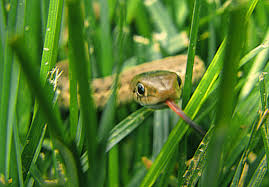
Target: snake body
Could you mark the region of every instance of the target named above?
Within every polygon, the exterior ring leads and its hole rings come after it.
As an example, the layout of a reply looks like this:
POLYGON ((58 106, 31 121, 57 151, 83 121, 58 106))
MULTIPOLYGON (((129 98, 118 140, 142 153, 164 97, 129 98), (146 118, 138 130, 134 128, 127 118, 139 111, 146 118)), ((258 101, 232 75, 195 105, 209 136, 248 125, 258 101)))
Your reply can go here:
MULTIPOLYGON (((172 72, 176 72, 183 82, 184 82, 186 66, 187 59, 187 55, 178 55, 146 63, 126 69, 120 75, 119 83, 117 93, 117 103, 120 105, 128 103, 133 100, 133 91, 130 87, 131 81, 135 76, 135 75, 151 71, 163 70, 172 72)), ((115 76, 113 75, 102 78, 98 78, 93 80, 91 85, 93 92, 92 94, 96 105, 98 108, 102 108, 106 103, 110 95, 113 82, 115 76)), ((68 64, 68 63, 57 63, 58 68, 63 71, 63 75, 59 79, 58 85, 60 92, 60 96, 58 100, 60 106, 65 107, 65 108, 69 107, 69 101, 70 97, 69 92, 68 64)), ((196 56, 193 69, 193 82, 199 80, 204 73, 205 69, 203 62, 196 56)))

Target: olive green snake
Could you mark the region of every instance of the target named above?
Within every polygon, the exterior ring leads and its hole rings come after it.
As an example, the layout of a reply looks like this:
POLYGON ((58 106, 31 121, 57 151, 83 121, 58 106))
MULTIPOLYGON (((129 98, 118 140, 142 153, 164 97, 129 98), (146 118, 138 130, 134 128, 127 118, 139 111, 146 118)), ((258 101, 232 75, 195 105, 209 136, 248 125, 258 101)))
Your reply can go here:
MULTIPOLYGON (((187 59, 187 55, 178 55, 146 63, 126 69, 120 75, 119 84, 117 90, 117 101, 118 105, 123 105, 130 102, 137 97, 134 97, 131 82, 134 77, 139 74, 147 72, 158 71, 160 73, 163 71, 176 72, 176 74, 170 74, 163 77, 164 78, 161 82, 152 78, 146 85, 147 96, 139 99, 148 103, 153 102, 152 106, 155 105, 164 99, 165 95, 170 94, 175 91, 174 95, 169 99, 177 99, 178 96, 181 89, 175 90, 173 84, 174 84, 174 80, 178 81, 175 75, 177 75, 181 78, 182 82, 184 82, 186 66, 187 59), (157 86, 160 89, 171 86, 170 88, 164 92, 157 92, 156 90, 157 86), (156 95, 153 97, 154 93, 156 95)), ((92 93, 96 107, 101 108, 105 105, 110 95, 113 82, 115 75, 99 78, 93 80, 91 86, 93 93, 92 93)), ((70 103, 68 69, 68 63, 62 62, 57 64, 58 68, 63 72, 61 77, 59 78, 58 87, 60 92, 58 102, 61 107, 68 108, 70 103)), ((198 58, 200 57, 195 57, 193 69, 193 82, 199 80, 202 76, 205 70, 204 63, 198 58)), ((150 77, 158 77, 151 73, 150 77)))

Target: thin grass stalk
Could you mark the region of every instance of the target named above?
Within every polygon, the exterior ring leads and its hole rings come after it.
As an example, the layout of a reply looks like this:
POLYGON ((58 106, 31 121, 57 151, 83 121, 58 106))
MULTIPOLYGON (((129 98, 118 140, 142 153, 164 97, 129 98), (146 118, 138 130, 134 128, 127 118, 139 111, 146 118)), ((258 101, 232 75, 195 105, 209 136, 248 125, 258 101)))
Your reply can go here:
POLYGON ((16 20, 16 16, 17 0, 13 0, 9 2, 11 7, 8 17, 7 29, 5 33, 5 37, 6 37, 4 45, 4 58, 2 64, 3 62, 3 71, 2 69, 3 74, 2 81, 1 94, 0 111, 0 140, 3 144, 5 146, 1 146, 0 151, 0 173, 6 174, 5 175, 5 179, 6 181, 9 177, 9 170, 10 164, 9 166, 11 143, 10 145, 11 138, 12 130, 10 129, 12 124, 8 124, 9 107, 10 96, 12 89, 11 91, 12 70, 13 62, 14 64, 13 57, 13 53, 8 45, 7 39, 10 35, 10 33, 15 33, 16 20))
POLYGON ((192 18, 191 28, 190 35, 190 43, 188 49, 188 54, 186 70, 184 85, 182 92, 182 108, 184 109, 186 106, 191 95, 192 87, 192 79, 193 67, 195 55, 196 45, 198 32, 199 24, 200 5, 201 6, 200 0, 195 0, 194 5, 193 13, 192 18))
POLYGON ((248 53, 240 60, 239 64, 239 68, 243 67, 247 62, 248 64, 248 62, 262 51, 265 49, 269 48, 269 41, 265 42, 261 44, 252 50, 248 53))
MULTIPOLYGON (((268 108, 267 99, 267 93, 266 86, 264 78, 265 74, 263 72, 259 77, 260 96, 261 98, 262 111, 264 111, 268 108)), ((261 130, 264 145, 265 149, 266 156, 267 160, 267 163, 269 163, 269 142, 268 129, 268 125, 269 124, 265 123, 261 126, 262 132, 261 130)))
POLYGON ((119 146, 114 146, 110 151, 108 156, 109 160, 108 159, 109 164, 108 171, 108 178, 109 182, 108 186, 112 187, 116 187, 120 186, 119 177, 119 146))
MULTIPOLYGON (((70 116, 69 115, 70 123, 70 130, 71 140, 73 140, 74 141, 76 137, 78 128, 79 112, 78 102, 77 91, 77 80, 75 77, 75 67, 73 67, 75 64, 75 62, 70 62, 75 59, 72 55, 71 51, 69 54, 69 76, 70 94, 70 104, 69 108, 70 116)), ((68 44, 71 45, 73 44, 68 44)))
POLYGON ((23 186, 24 185, 23 174, 22 166, 21 155, 21 145, 19 137, 19 133, 17 125, 17 121, 16 119, 14 124, 16 124, 13 129, 14 145, 16 153, 17 169, 18 174, 18 178, 19 182, 18 181, 19 186, 23 186))
MULTIPOLYGON (((39 65, 41 60, 42 44, 42 36, 41 32, 42 24, 40 11, 41 9, 41 1, 37 0, 28 0, 26 1, 25 2, 25 10, 26 13, 24 17, 25 27, 24 31, 24 35, 25 39, 29 45, 27 47, 31 50, 31 54, 33 61, 36 65, 39 65), (32 13, 27 13, 30 12, 32 13)), ((24 2, 21 2, 22 5, 24 2)))
POLYGON ((100 42, 101 40, 101 68, 102 76, 106 76, 111 74, 114 62, 113 57, 113 52, 112 39, 110 35, 111 30, 110 25, 109 18, 109 14, 108 1, 106 0, 100 0, 100 33, 99 37, 101 37, 100 42))
MULTIPOLYGON (((116 107, 117 89, 119 81, 119 75, 122 68, 123 62, 123 56, 124 52, 125 36, 123 30, 124 24, 125 26, 125 21, 124 17, 125 17, 126 8, 124 3, 119 3, 120 14, 118 22, 118 28, 119 32, 117 38, 117 43, 119 56, 117 60, 118 64, 116 66, 116 77, 113 84, 113 88, 112 93, 106 106, 102 114, 99 131, 98 130, 99 146, 101 151, 99 154, 101 158, 105 158, 105 150, 108 143, 109 133, 114 124, 116 111, 116 107)), ((117 177, 117 178, 109 178, 110 183, 111 185, 111 181, 115 181, 115 184, 119 183, 117 182, 118 178, 118 170, 119 171, 117 167, 118 166, 113 163, 109 162, 109 166, 108 166, 111 170, 111 167, 115 168, 115 173, 114 177, 117 177)), ((109 154, 109 160, 112 161, 112 160, 117 161, 118 159, 118 149, 114 148, 113 154, 109 154)), ((101 176, 100 181, 104 181, 104 177, 101 176)), ((104 162, 105 160, 106 159, 101 160, 104 162)))

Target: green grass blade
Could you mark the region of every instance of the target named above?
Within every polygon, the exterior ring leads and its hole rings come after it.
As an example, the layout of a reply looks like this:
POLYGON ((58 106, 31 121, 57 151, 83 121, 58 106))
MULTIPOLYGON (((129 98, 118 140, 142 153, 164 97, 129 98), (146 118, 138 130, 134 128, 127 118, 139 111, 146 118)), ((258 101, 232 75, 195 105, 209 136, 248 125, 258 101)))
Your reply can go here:
POLYGON ((21 157, 21 143, 19 137, 19 133, 17 125, 18 125, 17 121, 15 120, 17 122, 13 123, 15 124, 13 130, 14 143, 15 147, 17 163, 15 164, 17 164, 17 168, 19 183, 20 186, 23 186, 24 183, 23 176, 22 162, 21 157))
POLYGON ((119 177, 119 160, 119 151, 118 146, 116 146, 112 149, 110 150, 109 155, 109 161, 108 159, 109 165, 109 169, 108 174, 109 184, 108 186, 112 187, 116 187, 120 186, 119 177))
MULTIPOLYGON (((116 45, 118 48, 119 57, 117 59, 118 63, 116 66, 116 76, 113 85, 112 93, 103 111, 100 123, 100 126, 98 130, 98 135, 99 143, 98 141, 99 150, 99 154, 98 152, 99 157, 100 165, 104 165, 106 158, 105 159, 106 154, 105 149, 106 149, 107 141, 109 137, 109 133, 114 124, 116 111, 117 86, 119 83, 119 77, 120 71, 122 68, 123 62, 123 58, 124 51, 123 47, 125 43, 124 38, 123 28, 124 22, 124 16, 125 8, 122 3, 121 5, 120 3, 120 14, 119 18, 118 25, 119 32, 117 38, 118 39, 116 45)), ((109 168, 113 167, 113 165, 112 160, 116 161, 118 160, 117 153, 117 149, 115 149, 113 153, 109 155, 109 168)), ((96 181, 100 180, 99 181, 98 186, 102 186, 101 185, 105 179, 105 170, 99 172, 99 178, 95 178, 96 181)), ((118 178, 117 176, 118 174, 118 170, 119 169, 115 168, 114 177, 117 177, 117 178, 110 178, 108 179, 110 182, 115 180, 115 186, 118 182, 117 183, 118 178)), ((108 176, 111 177, 113 176, 108 176)))
MULTIPOLYGON (((268 109, 267 98, 267 93, 265 81, 264 76, 265 76, 263 72, 259 77, 260 96, 261 98, 262 111, 266 111, 267 107, 268 109)), ((261 126, 261 130, 264 146, 265 147, 265 151, 267 159, 267 163, 269 163, 269 140, 268 131, 268 127, 267 123, 263 123, 265 124, 261 126)))
POLYGON ((155 25, 160 33, 155 35, 155 37, 160 43, 163 49, 169 54, 174 54, 187 47, 188 43, 189 42, 185 32, 178 33, 176 29, 168 12, 160 1, 153 1, 147 0, 145 1, 144 2, 145 6, 148 10, 152 18, 152 20, 155 25))
POLYGON ((106 151, 108 151, 119 142, 129 134, 143 122, 146 117, 152 113, 152 109, 142 108, 136 111, 123 120, 112 129, 109 136, 106 151))
MULTIPOLYGON (((70 94, 70 105, 69 109, 70 115, 70 131, 71 139, 74 141, 77 133, 78 120, 79 112, 78 102, 77 91, 77 81, 75 78, 74 71, 71 70, 74 70, 74 66, 73 68, 74 63, 69 63, 69 76, 70 94)), ((70 56, 69 59, 71 60, 74 59, 70 56)), ((72 54, 68 54, 70 55, 72 54)))
POLYGON ((158 29, 160 33, 164 32, 167 38, 176 35, 177 31, 172 21, 170 16, 165 8, 161 2, 162 1, 153 1, 147 0, 143 2, 151 15, 154 23, 158 29))
POLYGON ((11 72, 10 93, 8 108, 7 128, 6 136, 7 134, 6 143, 6 156, 5 154, 6 160, 6 171, 5 173, 7 178, 9 178, 9 167, 11 167, 12 168, 14 163, 10 163, 11 152, 11 148, 13 144, 12 142, 13 138, 13 130, 14 126, 17 126, 16 120, 16 106, 18 93, 19 83, 20 72, 19 67, 17 63, 13 63, 12 72, 11 72))
POLYGON ((101 44, 101 55, 102 53, 101 60, 101 71, 103 76, 111 75, 114 62, 113 59, 113 50, 112 41, 110 33, 111 31, 109 19, 109 14, 108 1, 104 0, 100 0, 100 8, 101 12, 100 19, 100 34, 99 36, 101 44))
MULTIPOLYGON (((31 51, 31 59, 32 57, 34 63, 39 65, 41 60, 41 56, 40 55, 42 51, 42 46, 43 44, 41 43, 42 39, 41 30, 42 24, 40 11, 41 9, 41 1, 33 0, 28 0, 26 1, 25 2, 25 11, 29 14, 25 14, 24 19, 25 17, 25 29, 24 36, 27 43, 32 44, 27 46, 29 51, 30 49, 31 51), (31 14, 30 14, 27 12, 31 12, 31 14)), ((51 46, 46 46, 49 47, 51 46)))
MULTIPOLYGON (((64 164, 65 162, 66 172, 66 177, 68 178, 67 185, 68 186, 79 186, 79 180, 78 171, 77 167, 76 162, 72 153, 64 144, 57 140, 55 142, 55 147, 57 151, 58 149, 62 157, 64 164)), ((57 172, 61 172, 61 168, 60 170, 57 172)), ((66 180, 64 179, 63 179, 61 180, 66 180)))
POLYGON ((191 27, 190 36, 190 43, 188 49, 188 54, 186 70, 184 85, 182 92, 182 108, 184 109, 186 106, 191 95, 192 87, 192 79, 193 67, 195 55, 197 38, 199 25, 199 21, 200 7, 201 5, 200 0, 195 0, 194 3, 194 7, 193 11, 191 27))
MULTIPOLYGON (((26 137, 29 138, 25 141, 29 141, 29 144, 26 144, 23 149, 22 156, 23 176, 25 180, 25 184, 29 184, 28 183, 31 177, 33 168, 37 167, 35 166, 36 162, 41 150, 47 127, 47 125, 43 125, 45 121, 41 120, 35 120, 40 123, 39 124, 35 124, 35 122, 33 122, 34 127, 36 128, 40 127, 42 129, 40 130, 39 129, 37 130, 35 129, 30 132, 37 132, 39 133, 35 136, 31 134, 26 137), (40 135, 39 134, 40 131, 40 135)), ((41 114, 40 116, 37 115, 36 117, 42 118, 41 114)))
POLYGON ((58 138, 62 139, 66 136, 63 131, 63 127, 62 122, 60 119, 59 113, 57 113, 53 106, 49 97, 49 96, 53 94, 47 94, 49 93, 48 88, 47 90, 48 86, 44 88, 40 85, 41 82, 39 78, 37 69, 36 69, 31 65, 33 64, 31 60, 30 56, 28 56, 28 51, 25 50, 25 44, 22 38, 14 38, 10 43, 10 45, 14 51, 15 51, 21 65, 22 70, 27 78, 29 84, 37 100, 40 105, 40 108, 43 115, 48 123, 52 131, 53 128, 52 134, 54 134, 58 136, 58 138))
POLYGON ((257 127, 258 123, 254 122, 253 124, 250 133, 246 136, 248 137, 247 144, 239 162, 237 166, 235 174, 234 173, 232 181, 231 186, 238 186, 240 178, 242 174, 243 167, 247 159, 248 154, 249 154, 252 141, 254 139, 257 132, 257 127))
POLYGON ((68 16, 68 20, 69 42, 69 50, 71 58, 69 63, 73 63, 72 66, 74 69, 69 70, 74 72, 75 77, 78 82, 80 99, 80 111, 82 115, 82 126, 83 128, 82 133, 87 133, 86 138, 86 142, 88 154, 88 160, 91 166, 88 172, 88 185, 94 185, 95 177, 103 168, 98 168, 97 157, 97 129, 96 112, 94 107, 93 98, 88 94, 92 92, 89 86, 89 77, 88 73, 92 71, 88 71, 88 55, 85 48, 83 34, 83 20, 81 6, 80 1, 76 0, 67 0, 68 16))
POLYGON ((40 112, 35 116, 31 124, 31 128, 30 128, 26 138, 26 142, 23 148, 22 154, 21 155, 22 159, 23 173, 25 179, 26 177, 31 165, 31 163, 35 163, 34 155, 39 153, 37 150, 41 139, 43 142, 42 134, 45 134, 46 130, 45 126, 44 125, 45 121, 42 116, 40 112))
MULTIPOLYGON (((241 100, 245 100, 244 99, 251 91, 258 80, 258 77, 266 64, 269 57, 269 48, 265 49, 261 52, 258 55, 255 59, 255 60, 251 68, 245 81, 246 83, 242 89, 239 97, 241 100)), ((268 39, 269 41, 269 29, 268 29, 264 40, 266 42, 268 39)))
POLYGON ((153 131, 153 147, 152 154, 153 160, 158 155, 164 143, 167 139, 169 132, 169 119, 168 114, 169 116, 168 110, 159 110, 154 112, 153 131))
POLYGON ((268 165, 267 160, 269 159, 266 159, 266 155, 264 155, 264 156, 260 162, 258 167, 256 168, 255 172, 252 176, 250 181, 248 185, 248 187, 255 186, 260 186, 265 175, 267 171, 267 167, 268 165))
POLYGON ((63 0, 51 0, 49 5, 49 9, 47 25, 46 29, 45 42, 44 42, 42 58, 40 72, 41 81, 42 85, 44 85, 47 79, 48 73, 48 71, 52 69, 55 65, 57 57, 58 51, 58 47, 60 32, 62 16, 63 4, 63 0))
MULTIPOLYGON (((207 98, 209 93, 219 74, 222 67, 222 57, 226 40, 224 40, 221 45, 213 60, 208 68, 201 81, 190 100, 184 111, 189 117, 194 118, 201 106, 207 98)), ((171 158, 178 143, 186 132, 188 128, 186 124, 185 125, 181 119, 176 126, 172 131, 169 136, 164 146, 142 182, 141 186, 152 186, 170 158, 171 158)))
POLYGON ((239 68, 240 68, 246 64, 248 62, 262 51, 265 49, 269 48, 269 41, 266 42, 261 44, 252 50, 248 53, 240 60, 239 64, 239 68))
POLYGON ((3 144, 0 149, 0 173, 5 174, 5 180, 9 179, 9 166, 10 168, 9 161, 11 156, 10 154, 11 144, 12 124, 8 124, 8 119, 9 121, 11 116, 13 111, 9 111, 9 107, 15 107, 14 105, 15 103, 11 104, 14 106, 9 106, 9 102, 11 101, 10 95, 12 90, 11 91, 12 70, 13 65, 14 67, 13 54, 11 49, 8 45, 7 39, 11 33, 15 33, 16 19, 17 11, 16 13, 17 4, 17 0, 11 0, 10 3, 11 8, 8 14, 8 20, 7 31, 5 32, 4 47, 4 58, 1 62, 2 66, 1 76, 2 86, 0 92, 1 92, 0 97, 1 95, 0 102, 0 140, 3 144))
POLYGON ((211 126, 207 133, 204 137, 197 149, 189 165, 189 166, 182 177, 183 183, 182 185, 187 186, 195 186, 198 180, 201 175, 206 162, 206 156, 208 148, 209 142, 211 140, 212 134, 214 131, 214 126, 211 126))
POLYGON ((207 164, 202 183, 202 185, 207 186, 218 186, 219 182, 219 176, 221 171, 222 165, 221 167, 222 161, 221 156, 223 153, 223 149, 228 133, 231 133, 233 136, 233 132, 228 132, 229 128, 234 130, 235 133, 239 127, 235 125, 231 126, 232 122, 232 114, 234 107, 234 102, 235 96, 234 91, 236 83, 236 75, 241 53, 241 49, 243 48, 246 34, 247 22, 245 19, 247 9, 246 8, 246 3, 242 2, 236 2, 233 8, 231 8, 230 13, 228 29, 227 42, 227 46, 225 50, 224 63, 223 73, 220 86, 219 95, 218 105, 216 117, 216 132, 212 138, 212 142, 209 147, 208 154, 207 164))

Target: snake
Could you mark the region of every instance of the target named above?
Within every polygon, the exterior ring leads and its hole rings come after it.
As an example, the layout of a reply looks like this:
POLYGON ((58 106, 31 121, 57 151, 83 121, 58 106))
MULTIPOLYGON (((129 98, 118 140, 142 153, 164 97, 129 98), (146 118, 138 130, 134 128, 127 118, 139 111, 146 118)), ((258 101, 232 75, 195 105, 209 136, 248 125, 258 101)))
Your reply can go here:
MULTIPOLYGON (((134 100, 143 105, 151 106, 156 108, 160 108, 164 106, 163 101, 168 99, 174 100, 178 100, 180 95, 182 85, 184 83, 187 59, 187 55, 179 55, 175 56, 172 56, 161 59, 148 62, 123 70, 120 75, 119 82, 117 89, 117 105, 124 105, 133 101, 134 100), (139 79, 140 84, 137 83, 139 79)), ((108 100, 109 96, 110 96, 115 75, 107 76, 106 77, 93 79, 90 86, 91 86, 92 94, 96 108, 103 108, 108 100)), ((60 107, 68 108, 70 103, 68 67, 68 61, 64 61, 57 64, 57 66, 62 72, 62 74, 58 81, 59 96, 58 101, 60 107)), ((197 55, 194 60, 192 81, 197 82, 202 76, 205 70, 205 67, 203 62, 197 55)))

